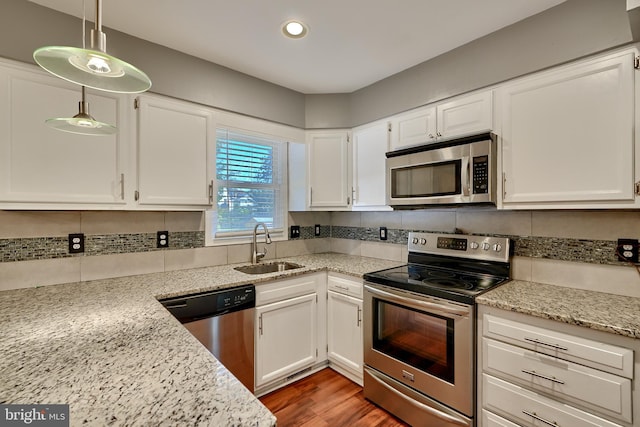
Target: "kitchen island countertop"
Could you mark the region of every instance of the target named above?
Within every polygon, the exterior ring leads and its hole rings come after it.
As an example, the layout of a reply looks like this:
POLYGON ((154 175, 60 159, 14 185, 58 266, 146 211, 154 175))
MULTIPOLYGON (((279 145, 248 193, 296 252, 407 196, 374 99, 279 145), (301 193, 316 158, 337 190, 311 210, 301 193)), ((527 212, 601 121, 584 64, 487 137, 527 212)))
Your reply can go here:
POLYGON ((167 312, 156 299, 252 283, 256 284, 315 271, 332 271, 359 277, 367 272, 395 266, 403 263, 341 254, 317 254, 285 258, 305 267, 296 270, 258 275, 248 275, 234 270, 232 265, 142 275, 0 292, 0 403, 43 404, 70 404, 71 425, 192 425, 215 426, 273 426, 277 422, 273 414, 167 312))

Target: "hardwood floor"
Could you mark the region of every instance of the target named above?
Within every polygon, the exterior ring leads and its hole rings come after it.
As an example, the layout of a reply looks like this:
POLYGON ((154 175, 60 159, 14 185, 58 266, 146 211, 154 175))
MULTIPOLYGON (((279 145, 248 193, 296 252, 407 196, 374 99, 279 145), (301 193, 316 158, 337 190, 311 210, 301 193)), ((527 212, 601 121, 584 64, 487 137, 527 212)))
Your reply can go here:
POLYGON ((263 404, 273 412, 277 418, 277 427, 338 427, 342 426, 357 427, 402 427, 407 425, 380 408, 363 398, 362 388, 331 369, 327 368, 319 372, 259 398, 263 404))

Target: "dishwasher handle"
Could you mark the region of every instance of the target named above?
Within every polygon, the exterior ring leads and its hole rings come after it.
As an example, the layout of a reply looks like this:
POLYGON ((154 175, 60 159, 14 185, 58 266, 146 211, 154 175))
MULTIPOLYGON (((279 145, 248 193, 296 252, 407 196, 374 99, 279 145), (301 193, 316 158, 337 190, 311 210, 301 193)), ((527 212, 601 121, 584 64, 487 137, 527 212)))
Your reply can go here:
POLYGON ((202 293, 164 299, 158 300, 169 312, 181 322, 185 323, 205 318, 214 317, 237 311, 254 308, 255 306, 255 285, 245 285, 240 287, 211 291, 202 293))

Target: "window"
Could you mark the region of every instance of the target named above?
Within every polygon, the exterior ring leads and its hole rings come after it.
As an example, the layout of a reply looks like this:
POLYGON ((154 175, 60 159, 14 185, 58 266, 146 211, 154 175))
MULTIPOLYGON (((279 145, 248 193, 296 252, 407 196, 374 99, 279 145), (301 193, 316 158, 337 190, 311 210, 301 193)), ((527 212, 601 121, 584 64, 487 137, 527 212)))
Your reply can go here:
POLYGON ((286 177, 285 173, 286 157, 286 143, 265 136, 218 128, 216 132, 216 208, 207 220, 212 230, 206 235, 214 240, 224 239, 226 242, 251 235, 256 224, 262 222, 267 225, 272 236, 282 234, 285 228, 286 177))

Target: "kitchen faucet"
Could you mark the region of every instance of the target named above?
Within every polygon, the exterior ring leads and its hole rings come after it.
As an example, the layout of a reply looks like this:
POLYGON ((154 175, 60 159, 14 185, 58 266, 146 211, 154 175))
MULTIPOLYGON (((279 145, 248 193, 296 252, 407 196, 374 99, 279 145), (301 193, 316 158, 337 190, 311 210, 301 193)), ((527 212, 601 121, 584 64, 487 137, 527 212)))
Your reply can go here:
POLYGON ((265 223, 261 222, 256 224, 254 228, 253 234, 252 247, 252 264, 257 264, 261 258, 265 256, 267 252, 266 246, 264 247, 263 252, 258 252, 257 247, 257 236, 258 232, 257 231, 261 225, 264 230, 265 240, 265 244, 271 244, 271 238, 269 234, 268 229, 265 223))

